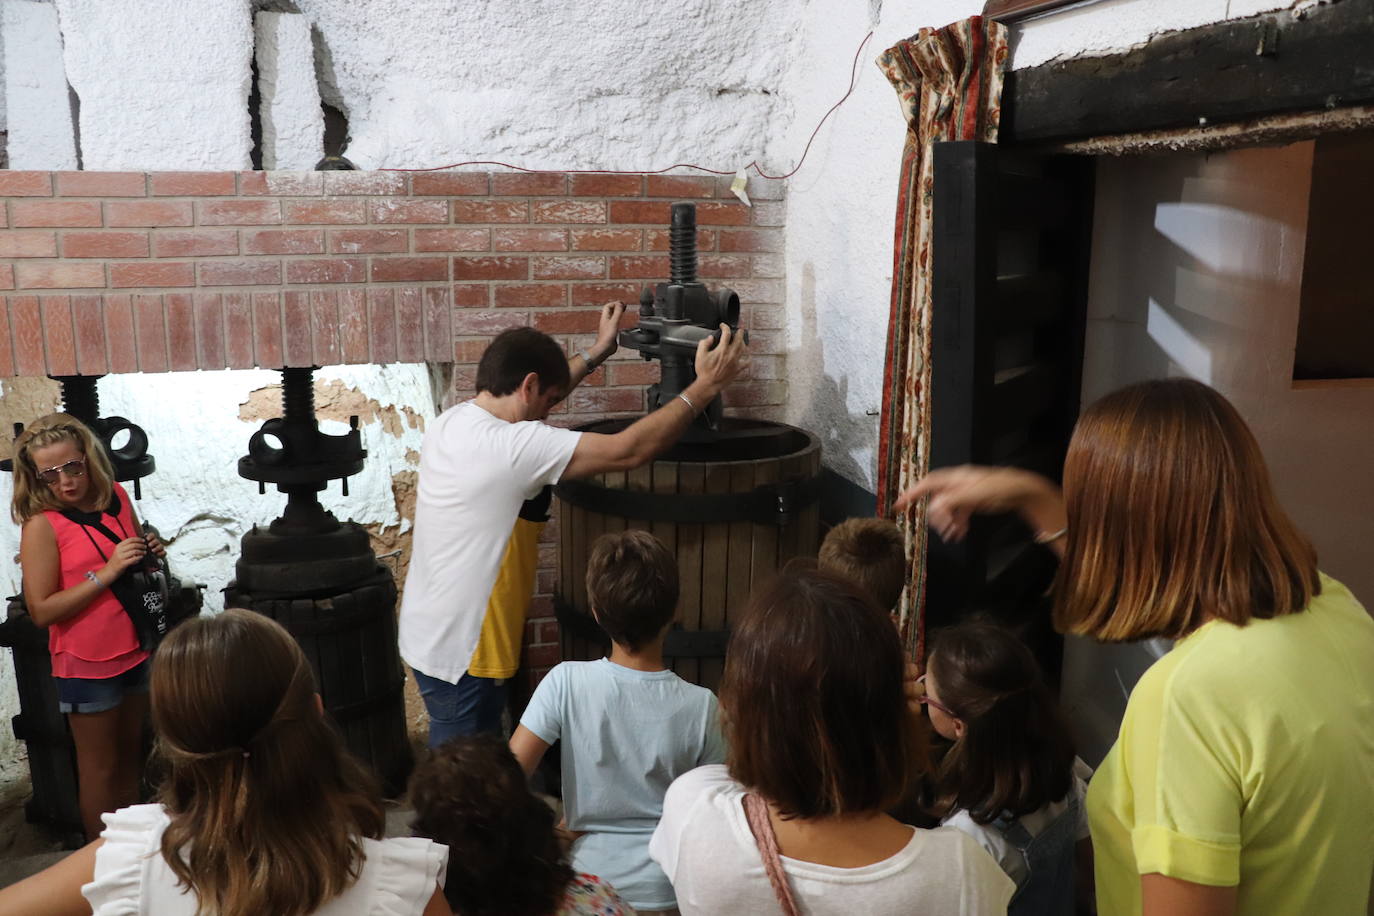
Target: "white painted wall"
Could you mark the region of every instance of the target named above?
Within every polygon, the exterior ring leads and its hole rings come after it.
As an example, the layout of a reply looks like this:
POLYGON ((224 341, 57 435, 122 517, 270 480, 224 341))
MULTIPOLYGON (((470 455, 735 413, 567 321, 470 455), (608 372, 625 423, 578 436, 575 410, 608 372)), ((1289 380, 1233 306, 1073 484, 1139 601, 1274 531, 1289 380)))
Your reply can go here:
MULTIPOLYGON (((804 169, 789 182, 785 265, 789 361, 788 422, 816 430, 824 437, 826 464, 870 490, 875 487, 877 416, 882 394, 883 351, 889 312, 895 202, 904 126, 894 90, 873 62, 880 52, 925 26, 940 26, 981 12, 983 0, 930 0, 921 4, 846 0, 812 0, 800 22, 800 34, 784 88, 796 111, 775 155, 790 168, 813 126, 847 86, 855 47, 870 28, 876 33, 860 58, 857 88, 815 141, 804 169)), ((1156 33, 1289 6, 1280 0, 1104 0, 1100 3, 1053 14, 1012 28, 1013 69, 1086 52, 1107 53, 1140 44, 1156 33)))
POLYGON ((4 109, 10 126, 6 143, 10 169, 74 169, 77 165, 75 142, 56 7, 27 0, 4 0, 0 5, 0 42, 3 46, 4 72, 4 109))
POLYGON ((158 0, 58 0, 67 76, 81 100, 80 139, 84 167, 89 170, 192 170, 248 168, 250 147, 247 101, 251 77, 252 24, 250 0, 198 0, 174 4, 158 0))
POLYGON ((255 17, 255 56, 258 78, 262 158, 262 168, 270 170, 310 170, 323 156, 324 124, 315 66, 310 21, 301 15, 275 12, 258 12, 255 17))
MULTIPOLYGON (((1100 160, 1083 392, 1085 403, 1132 381, 1185 375, 1213 385, 1233 402, 1254 430, 1266 457, 1281 502, 1316 545, 1322 569, 1347 583, 1368 606, 1374 606, 1374 571, 1367 559, 1374 537, 1374 480, 1367 458, 1374 446, 1374 381, 1367 386, 1294 387, 1292 371, 1298 321, 1313 144, 1306 142, 1279 148, 1100 160)), ((1115 735, 1126 691, 1158 652, 1158 647, 1100 647, 1072 640, 1066 651, 1065 696, 1095 699, 1075 707, 1088 751, 1101 752, 1115 735)))
POLYGON ((804 4, 793 0, 753 0, 746 7, 714 0, 682 0, 670 5, 646 4, 638 0, 550 3, 539 0, 474 0, 465 3, 317 0, 297 0, 299 9, 313 20, 330 58, 321 66, 350 122, 349 158, 363 168, 434 165, 469 159, 495 159, 535 168, 655 169, 686 161, 732 170, 758 156, 773 165, 771 139, 791 110, 781 82, 804 4))

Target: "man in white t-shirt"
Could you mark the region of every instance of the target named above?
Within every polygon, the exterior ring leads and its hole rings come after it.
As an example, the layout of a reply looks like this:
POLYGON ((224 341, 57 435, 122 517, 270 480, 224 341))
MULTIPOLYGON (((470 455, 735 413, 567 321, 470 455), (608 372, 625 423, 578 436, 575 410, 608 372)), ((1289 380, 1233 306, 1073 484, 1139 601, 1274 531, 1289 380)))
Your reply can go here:
POLYGON ((511 328, 496 337, 478 362, 475 397, 442 413, 427 430, 422 447, 411 562, 402 598, 399 623, 400 655, 413 670, 430 718, 430 746, 437 746, 453 736, 498 731, 508 675, 514 671, 529 593, 528 579, 509 572, 533 551, 528 527, 521 524, 522 507, 560 480, 639 467, 671 446, 744 365, 744 341, 723 325, 718 345, 704 339, 696 354, 696 381, 674 400, 615 434, 580 433, 540 422, 591 371, 614 352, 623 305, 609 302, 603 309, 596 344, 568 359, 549 335, 530 328, 511 328), (516 597, 510 583, 523 583, 524 593, 516 597), (480 653, 479 674, 469 670, 480 653))

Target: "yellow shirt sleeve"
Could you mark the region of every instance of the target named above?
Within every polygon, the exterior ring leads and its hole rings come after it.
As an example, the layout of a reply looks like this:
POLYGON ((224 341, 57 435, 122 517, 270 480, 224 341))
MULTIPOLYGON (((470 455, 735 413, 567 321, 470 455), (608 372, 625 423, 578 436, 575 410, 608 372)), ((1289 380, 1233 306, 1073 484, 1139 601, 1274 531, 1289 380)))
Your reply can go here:
POLYGON ((1129 702, 1121 734, 1135 817, 1130 836, 1139 875, 1155 873, 1195 883, 1216 886, 1233 886, 1240 883, 1242 780, 1234 764, 1243 735, 1237 735, 1218 699, 1178 685, 1188 677, 1186 656, 1151 669, 1138 684, 1129 702))

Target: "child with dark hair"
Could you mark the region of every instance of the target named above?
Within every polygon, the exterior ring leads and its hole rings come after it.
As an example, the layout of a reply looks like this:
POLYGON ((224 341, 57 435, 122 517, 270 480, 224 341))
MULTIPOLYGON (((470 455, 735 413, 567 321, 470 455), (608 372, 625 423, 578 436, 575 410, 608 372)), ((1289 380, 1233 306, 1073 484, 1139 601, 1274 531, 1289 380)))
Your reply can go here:
POLYGON ((908 568, 904 538, 896 523, 889 519, 877 518, 850 518, 832 528, 823 541, 819 550, 818 561, 820 567, 852 579, 886 612, 894 612, 907 582, 908 568))
POLYGON ((1075 901, 1091 910, 1091 847, 1083 799, 1091 772, 1075 755, 1068 728, 1031 652, 1014 634, 995 624, 975 620, 937 632, 931 646, 921 702, 927 706, 933 728, 953 743, 940 762, 931 785, 930 811, 946 825, 959 828, 981 844, 1018 885, 1009 910, 1011 916, 1055 916, 1075 912, 1075 901))
POLYGON ((555 827, 555 811, 528 789, 525 776, 504 741, 493 736, 453 738, 422 760, 412 777, 409 796, 416 813, 412 833, 449 846, 450 854, 445 894, 455 912, 464 916, 634 916, 612 888, 593 875, 575 873, 555 827))
POLYGON ((649 840, 660 818, 664 795, 675 778, 699 766, 723 762, 725 755, 715 696, 707 689, 687 683, 665 667, 662 644, 675 615, 679 592, 676 561, 666 547, 647 531, 632 530, 604 535, 593 544, 586 575, 587 593, 593 616, 613 640, 609 657, 589 662, 564 662, 550 671, 536 690, 509 744, 526 775, 531 774, 549 747, 559 740, 567 828, 580 835, 573 848, 573 867, 602 876, 639 912, 676 911, 672 884, 649 856, 649 840))

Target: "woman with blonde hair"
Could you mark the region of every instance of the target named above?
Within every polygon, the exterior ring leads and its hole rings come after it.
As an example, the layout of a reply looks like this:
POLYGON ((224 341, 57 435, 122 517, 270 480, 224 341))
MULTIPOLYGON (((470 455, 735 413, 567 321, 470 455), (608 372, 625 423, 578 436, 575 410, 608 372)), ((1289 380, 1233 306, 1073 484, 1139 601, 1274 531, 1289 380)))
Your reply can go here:
POLYGON ((13 467, 12 517, 22 526, 20 557, 25 601, 33 624, 47 629, 61 712, 67 714, 77 758, 79 807, 88 839, 99 834, 101 814, 135 801, 141 773, 142 736, 147 710, 149 649, 112 587, 151 550, 160 556, 165 552, 155 536, 144 536, 126 492, 115 480, 105 450, 86 426, 67 414, 50 414, 33 423, 16 440, 13 467))
POLYGON ((1374 623, 1344 585, 1318 572, 1315 551, 1276 502, 1259 445, 1234 407, 1211 387, 1177 379, 1137 384, 1108 395, 1083 411, 1064 462, 1063 492, 1041 477, 1016 469, 964 467, 933 471, 897 501, 898 510, 929 496, 929 522, 944 538, 961 538, 974 512, 1017 512, 1063 558, 1054 590, 1056 628, 1110 643, 1164 637, 1178 642, 1140 678, 1130 696, 1118 739, 1092 780, 1087 796, 1099 911, 1117 916, 1205 916, 1316 913, 1326 916, 1365 916, 1374 864, 1374 623))
POLYGON ((1015 886, 974 840, 951 826, 927 830, 906 825, 886 813, 904 799, 928 768, 925 719, 909 707, 904 689, 904 652, 888 614, 850 579, 795 563, 754 595, 729 644, 720 698, 728 747, 728 764, 699 767, 675 779, 664 799, 662 817, 650 841, 650 853, 672 882, 682 916, 730 913, 893 916, 916 913, 1004 916, 1015 886))
POLYGON ((196 618, 175 629, 160 646, 152 673, 152 710, 159 754, 167 768, 158 804, 132 806, 106 816, 102 837, 51 868, 0 893, 0 912, 39 915, 152 913, 162 916, 354 916, 448 916, 441 885, 447 862, 446 847, 420 838, 382 839, 385 821, 374 782, 348 753, 324 716, 311 669, 298 645, 278 623, 248 610, 229 610, 217 616, 196 618))

